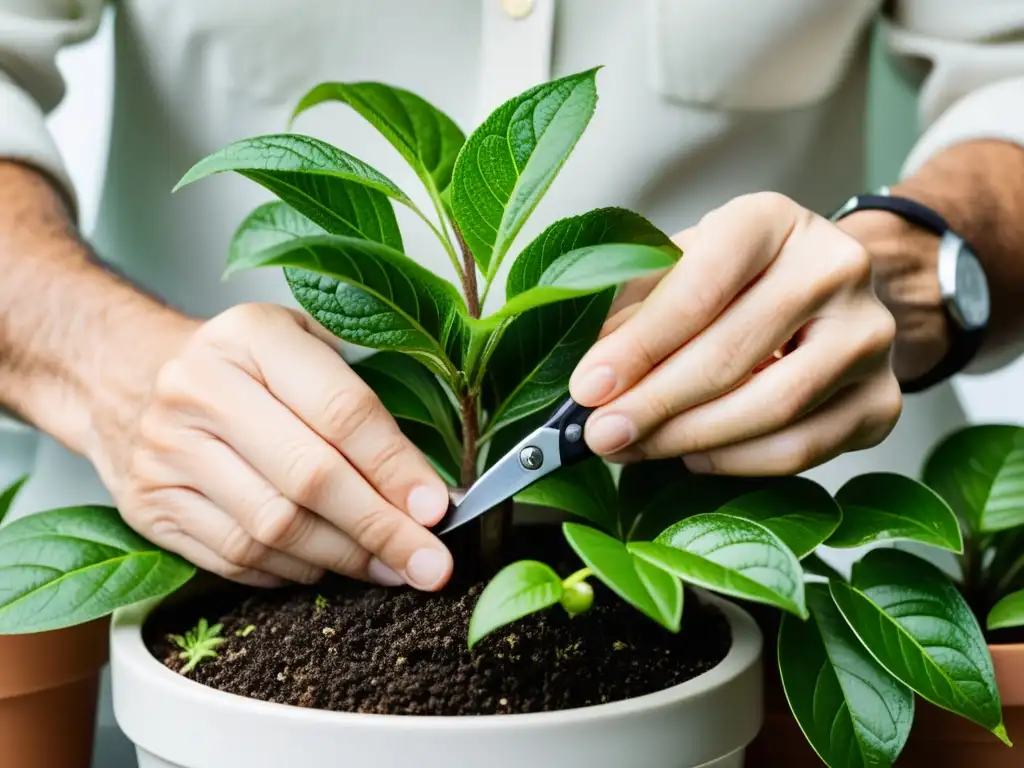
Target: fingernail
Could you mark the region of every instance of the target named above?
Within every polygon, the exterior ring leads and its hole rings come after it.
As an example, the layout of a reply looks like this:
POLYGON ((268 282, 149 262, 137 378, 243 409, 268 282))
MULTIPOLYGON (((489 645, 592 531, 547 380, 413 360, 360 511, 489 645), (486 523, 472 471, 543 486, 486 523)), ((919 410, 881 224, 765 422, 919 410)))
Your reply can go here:
POLYGON ((587 424, 586 431, 586 439, 587 443, 595 453, 604 454, 619 452, 630 444, 636 439, 637 431, 633 423, 623 415, 617 414, 601 416, 587 424))
POLYGON ((582 404, 591 405, 598 405, 615 390, 617 383, 617 377, 614 370, 609 365, 600 365, 594 368, 574 372, 570 382, 570 389, 574 398, 582 404))
POLYGON ((436 549, 424 548, 414 552, 407 562, 405 572, 408 582, 413 586, 421 589, 430 590, 438 586, 445 577, 448 569, 448 558, 441 552, 436 549))
POLYGON ((683 461, 687 468, 692 472, 700 474, 712 472, 713 468, 711 460, 704 454, 695 453, 684 456, 683 461))
POLYGON ((397 586, 405 584, 405 580, 395 571, 376 557, 373 557, 368 566, 368 575, 371 580, 383 586, 397 586))
POLYGON ((427 526, 433 525, 446 513, 449 503, 449 497, 447 493, 425 485, 420 485, 412 489, 407 498, 407 510, 411 517, 422 525, 427 526))

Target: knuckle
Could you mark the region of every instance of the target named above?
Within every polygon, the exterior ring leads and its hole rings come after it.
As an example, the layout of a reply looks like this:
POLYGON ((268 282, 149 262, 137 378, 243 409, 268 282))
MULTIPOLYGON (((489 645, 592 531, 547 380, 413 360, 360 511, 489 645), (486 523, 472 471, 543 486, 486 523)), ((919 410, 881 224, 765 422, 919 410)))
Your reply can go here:
POLYGON ((748 371, 741 370, 742 357, 739 353, 738 345, 735 341, 731 340, 720 344, 702 356, 703 360, 697 367, 697 375, 708 391, 718 394, 725 392, 733 388, 748 371))
POLYGON ((161 367, 156 376, 153 387, 154 401, 171 406, 175 406, 194 401, 198 395, 196 383, 196 377, 191 365, 182 358, 172 358, 161 367))
POLYGON ((862 348, 871 355, 879 355, 890 351, 896 337, 896 322, 894 317, 882 304, 877 303, 869 318, 863 324, 864 333, 862 341, 862 348))
POLYGON ((797 474, 815 465, 816 448, 808 439, 792 439, 779 451, 779 473, 785 475, 797 474))
POLYGON ((354 520, 349 531, 351 536, 366 550, 373 553, 381 553, 384 549, 397 535, 401 529, 404 521, 402 516, 385 507, 379 507, 354 520))
POLYGON ((287 549, 303 538, 309 527, 310 519, 297 504, 279 495, 274 495, 261 505, 253 517, 253 524, 250 531, 254 539, 261 544, 277 549, 287 549))
POLYGON ((233 526, 224 539, 221 545, 220 553, 224 559, 233 564, 245 568, 252 568, 260 563, 266 550, 265 546, 256 540, 246 531, 238 526, 233 526))
POLYGON ((381 415, 382 406, 380 401, 369 387, 358 386, 340 388, 330 393, 321 411, 330 439, 341 442, 350 438, 366 424, 371 423, 381 415))
POLYGON ((338 554, 330 570, 336 573, 351 577, 362 578, 367 572, 371 556, 370 552, 357 546, 353 546, 338 554))
POLYGON ((898 380, 890 371, 884 376, 875 393, 871 414, 865 421, 863 447, 872 447, 884 441, 892 431, 901 416, 903 404, 903 399, 898 380))
POLYGON ((867 250, 856 239, 844 235, 841 241, 832 250, 832 257, 829 261, 829 269, 831 277, 840 285, 861 285, 870 282, 872 269, 870 257, 867 250))
POLYGON ((322 451, 306 445, 298 445, 285 449, 282 464, 282 469, 288 488, 288 496, 295 502, 304 507, 316 507, 319 499, 323 498, 329 483, 332 470, 332 463, 322 451))
POLYGON ((405 440, 401 433, 396 430, 395 434, 380 447, 370 459, 369 466, 369 473, 373 478, 375 487, 386 488, 396 484, 405 476, 416 469, 417 463, 410 446, 405 440))

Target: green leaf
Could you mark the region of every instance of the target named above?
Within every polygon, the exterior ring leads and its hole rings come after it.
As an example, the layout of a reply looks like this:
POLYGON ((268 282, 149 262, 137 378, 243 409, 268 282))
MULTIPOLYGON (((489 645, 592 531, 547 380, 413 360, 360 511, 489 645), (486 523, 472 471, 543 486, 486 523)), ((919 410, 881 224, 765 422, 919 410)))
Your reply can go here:
POLYGON ((809 554, 833 534, 842 519, 842 514, 835 500, 824 488, 809 479, 800 477, 782 477, 768 480, 764 487, 744 494, 727 501, 718 509, 717 513, 744 519, 759 524, 774 533, 799 559, 809 554))
POLYGON ((846 580, 839 571, 823 560, 820 556, 815 553, 810 553, 801 559, 800 564, 806 574, 810 574, 831 580, 844 581, 846 580))
POLYGON ((586 461, 560 469, 515 495, 516 502, 560 509, 592 522, 610 533, 619 537, 616 492, 615 485, 607 465, 597 456, 586 461))
POLYGON ((877 549, 868 553, 853 569, 852 586, 837 582, 830 583, 831 594, 847 622, 862 642, 890 673, 930 702, 983 725, 1008 744, 991 658, 978 622, 954 584, 936 567, 909 553, 891 549, 877 549))
POLYGON ((483 320, 491 327, 505 318, 513 317, 533 308, 598 292, 672 266, 678 259, 678 252, 669 249, 637 244, 619 243, 607 243, 599 245, 582 247, 564 254, 547 268, 536 286, 514 296, 502 307, 483 320))
POLYGON ((926 486, 912 479, 893 473, 872 473, 852 478, 836 493, 836 499, 843 511, 842 522, 826 543, 829 547, 844 548, 855 547, 878 541, 907 540, 932 545, 959 553, 964 549, 959 523, 953 511, 939 495, 926 486))
POLYGON ((682 587, 674 577, 675 585, 671 585, 668 580, 646 567, 638 564, 638 560, 622 542, 589 526, 573 523, 563 523, 563 529, 566 539, 583 561, 606 586, 627 602, 655 621, 672 631, 678 631, 682 607, 682 587))
POLYGON ((811 618, 803 622, 790 615, 783 616, 778 639, 778 662, 785 693, 798 724, 821 759, 831 768, 864 768, 893 765, 909 735, 914 713, 914 699, 912 691, 894 678, 872 657, 849 628, 833 602, 826 585, 808 585, 807 597, 811 618))
POLYGON ((563 593, 562 580, 555 571, 544 563, 530 560, 514 562, 499 571, 485 588, 475 606, 469 622, 468 638, 469 648, 473 647, 484 637, 496 629, 513 622, 525 616, 547 608, 558 603, 563 593))
POLYGON ((689 583, 731 596, 778 607, 802 617, 806 616, 803 573, 796 557, 774 534, 756 523, 716 513, 705 513, 685 519, 670 527, 653 542, 633 542, 629 546, 633 553, 670 571, 689 583))
POLYGON ((683 608, 684 594, 682 583, 676 575, 655 564, 640 558, 634 557, 633 562, 636 571, 651 597, 656 604, 662 618, 661 623, 672 632, 679 632, 683 608))
POLYGON ((325 327, 344 340, 367 347, 402 351, 415 357, 434 372, 451 381, 460 362, 470 333, 464 302, 455 287, 394 249, 375 242, 343 236, 324 235, 294 239, 254 252, 248 252, 229 263, 228 273, 250 268, 283 266, 293 294, 303 308, 325 327))
POLYGON ((12 505, 17 495, 28 479, 28 475, 23 475, 0 493, 0 524, 2 524, 12 505))
POLYGON ((451 199, 454 218, 464 240, 488 281, 492 279, 514 239, 552 182, 585 129, 595 109, 597 99, 594 69, 537 86, 503 104, 469 137, 458 156, 453 177, 451 199))
POLYGON ((378 396, 391 414, 397 419, 418 422, 436 430, 444 441, 448 453, 457 462, 461 459, 462 447, 455 425, 456 419, 451 404, 438 379, 423 366, 410 357, 396 352, 379 352, 357 363, 353 368, 378 396))
POLYGON ((1004 629, 1024 626, 1024 589, 1003 597, 991 610, 987 618, 987 629, 992 630, 1004 629))
MULTIPOLYGON (((535 308, 515 317, 497 333, 499 339, 486 372, 487 407, 492 414, 489 429, 496 429, 510 422, 551 405, 566 394, 573 369, 598 336, 612 302, 613 290, 535 308)), ((511 268, 506 285, 506 297, 511 298, 536 286, 547 268, 564 254, 582 247, 610 243, 636 243, 679 252, 667 236, 638 214, 620 208, 606 208, 558 221, 543 232, 517 257, 511 268)))
POLYGON ((452 456, 449 447, 436 429, 427 426, 417 421, 398 419, 398 424, 404 435, 421 450, 442 479, 451 487, 458 487, 461 470, 461 458, 452 456))
POLYGON ((140 537, 123 522, 115 509, 104 507, 75 507, 47 511, 19 519, 0 530, 0 635, 47 631, 83 623, 106 615, 118 608, 146 599, 171 593, 188 581, 195 572, 194 567, 179 557, 164 551, 140 537))
POLYGON ((418 95, 402 89, 376 82, 325 82, 314 87, 302 97, 292 116, 292 120, 307 109, 327 101, 338 101, 347 104, 377 129, 405 159, 432 193, 442 193, 449 185, 457 156, 465 141, 465 136, 451 118, 418 95))
POLYGON ((325 230, 282 201, 273 201, 259 206, 246 217, 233 236, 229 249, 228 264, 244 264, 265 250, 299 238, 328 234, 325 230))
POLYGON ((955 432, 937 446, 925 463, 924 481, 941 495, 960 516, 976 531, 991 532, 1012 528, 1024 524, 1024 428, 1001 425, 982 425, 969 427, 955 432))
POLYGON ((208 156, 194 165, 176 185, 175 190, 213 174, 234 171, 258 183, 330 233, 372 240, 400 250, 403 244, 389 197, 415 209, 408 197, 392 182, 370 166, 325 142, 297 134, 279 134, 246 139, 234 143, 208 156))

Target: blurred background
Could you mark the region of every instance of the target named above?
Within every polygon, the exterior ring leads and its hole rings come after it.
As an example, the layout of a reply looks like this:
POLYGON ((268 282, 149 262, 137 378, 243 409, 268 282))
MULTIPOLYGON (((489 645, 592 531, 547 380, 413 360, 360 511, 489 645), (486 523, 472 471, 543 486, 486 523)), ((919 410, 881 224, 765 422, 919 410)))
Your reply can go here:
MULTIPOLYGON (((106 145, 111 89, 112 55, 109 17, 98 36, 86 44, 64 51, 59 61, 68 83, 68 95, 50 118, 51 127, 64 155, 67 166, 79 192, 84 227, 88 233, 94 222, 106 157, 95 149, 106 145)), ((875 45, 869 137, 870 178, 872 187, 890 182, 896 178, 902 160, 916 137, 916 107, 913 87, 899 75, 875 45)), ((960 377, 955 386, 966 412, 974 423, 996 421, 1024 423, 1024 359, 996 373, 978 377, 960 377)), ((102 710, 96 761, 97 768, 127 768, 135 765, 132 750, 116 731, 107 701, 102 710)), ((25 450, 30 446, 23 442, 18 450, 25 450)))

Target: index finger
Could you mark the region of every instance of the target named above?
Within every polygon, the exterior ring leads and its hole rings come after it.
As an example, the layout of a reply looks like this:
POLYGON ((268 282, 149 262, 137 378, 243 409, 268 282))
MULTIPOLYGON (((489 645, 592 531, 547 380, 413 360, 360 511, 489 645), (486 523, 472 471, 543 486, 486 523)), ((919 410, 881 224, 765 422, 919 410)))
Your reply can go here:
POLYGON ((771 262, 787 240, 792 228, 794 204, 779 195, 756 195, 736 199, 706 216, 691 237, 685 254, 624 322, 602 338, 590 349, 577 366, 570 381, 570 393, 582 405, 596 407, 605 404, 640 381, 656 366, 708 326, 771 262))

